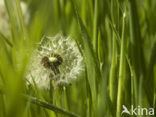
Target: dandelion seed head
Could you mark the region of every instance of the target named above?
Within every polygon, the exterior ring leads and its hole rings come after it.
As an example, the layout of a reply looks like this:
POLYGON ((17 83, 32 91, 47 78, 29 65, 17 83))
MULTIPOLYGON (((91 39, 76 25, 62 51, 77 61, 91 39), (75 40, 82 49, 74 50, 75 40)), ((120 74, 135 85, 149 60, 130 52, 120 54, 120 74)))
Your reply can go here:
POLYGON ((26 77, 30 82, 32 84, 34 84, 33 79, 39 88, 44 88, 49 89, 50 76, 54 81, 54 87, 58 87, 56 86, 61 85, 65 86, 71 84, 72 81, 77 79, 78 75, 83 71, 83 58, 80 53, 74 41, 72 41, 70 37, 65 38, 60 34, 59 34, 54 37, 43 37, 40 42, 39 44, 39 48, 35 50, 31 60, 30 59, 30 64, 28 67, 28 71, 26 77), (41 64, 41 59, 42 61, 43 57, 47 57, 48 55, 48 62, 53 64, 56 66, 60 73, 55 75, 51 69, 48 69, 41 64), (51 56, 52 53, 57 53, 57 56, 60 56, 62 60, 61 60, 60 64, 54 64, 54 63, 58 61, 58 58, 54 56, 51 56))

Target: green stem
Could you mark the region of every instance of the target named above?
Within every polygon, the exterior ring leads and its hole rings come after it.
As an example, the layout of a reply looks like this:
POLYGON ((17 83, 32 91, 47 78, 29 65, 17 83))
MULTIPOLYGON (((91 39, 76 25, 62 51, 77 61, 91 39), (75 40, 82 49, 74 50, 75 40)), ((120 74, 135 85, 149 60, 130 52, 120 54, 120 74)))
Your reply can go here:
POLYGON ((94 16, 93 29, 93 41, 94 45, 93 43, 94 47, 95 52, 97 52, 97 39, 98 41, 97 36, 97 27, 98 13, 98 0, 95 0, 95 5, 94 16))
MULTIPOLYGON (((116 76, 117 71, 116 73, 117 69, 117 52, 116 48, 117 50, 116 45, 115 33, 113 31, 113 51, 112 62, 110 72, 110 79, 109 84, 110 94, 110 98, 114 108, 116 105, 116 102, 117 90, 116 91, 117 87, 117 76, 116 78, 117 74, 116 76)), ((116 109, 112 109, 114 110, 116 109)))
POLYGON ((119 74, 119 79, 118 88, 117 103, 117 117, 121 117, 121 110, 123 98, 124 83, 124 81, 125 77, 124 79, 125 71, 125 47, 126 43, 125 45, 126 40, 124 38, 125 22, 125 12, 123 15, 123 20, 122 31, 121 46, 120 55, 120 59, 119 74))
POLYGON ((51 77, 49 81, 50 87, 49 93, 50 99, 50 103, 53 104, 53 89, 52 80, 51 77))

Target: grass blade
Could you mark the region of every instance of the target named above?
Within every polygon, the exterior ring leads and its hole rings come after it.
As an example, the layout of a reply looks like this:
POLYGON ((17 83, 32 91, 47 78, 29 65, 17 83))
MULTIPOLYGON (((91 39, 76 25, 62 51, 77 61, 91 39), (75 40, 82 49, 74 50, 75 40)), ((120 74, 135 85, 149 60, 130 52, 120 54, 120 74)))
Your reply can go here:
POLYGON ((66 109, 59 108, 51 104, 49 104, 38 99, 37 98, 26 95, 23 95, 26 100, 30 101, 30 102, 40 106, 42 107, 56 112, 61 113, 65 115, 67 115, 71 117, 79 117, 79 115, 77 115, 71 112, 64 110, 66 109))

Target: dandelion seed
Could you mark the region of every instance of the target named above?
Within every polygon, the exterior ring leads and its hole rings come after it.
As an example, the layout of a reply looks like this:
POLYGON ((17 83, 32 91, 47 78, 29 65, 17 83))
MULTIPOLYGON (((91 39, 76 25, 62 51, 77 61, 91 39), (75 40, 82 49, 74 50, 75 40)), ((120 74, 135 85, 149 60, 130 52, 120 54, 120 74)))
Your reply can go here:
POLYGON ((39 44, 39 49, 37 49, 35 50, 30 63, 26 77, 30 82, 31 83, 33 84, 33 79, 34 80, 38 86, 40 88, 44 88, 49 89, 49 85, 50 78, 48 77, 51 77, 54 82, 55 88, 59 85, 64 86, 71 84, 72 81, 76 79, 77 79, 78 75, 83 71, 83 66, 82 61, 83 63, 83 58, 80 53, 74 41, 72 41, 70 37, 66 38, 65 38, 59 34, 54 37, 43 37, 40 43, 39 44))

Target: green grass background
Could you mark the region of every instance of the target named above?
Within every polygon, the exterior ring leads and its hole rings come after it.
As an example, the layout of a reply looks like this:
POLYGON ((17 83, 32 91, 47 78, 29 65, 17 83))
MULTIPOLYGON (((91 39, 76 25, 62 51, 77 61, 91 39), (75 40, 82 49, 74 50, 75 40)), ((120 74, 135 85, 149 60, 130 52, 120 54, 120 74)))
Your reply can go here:
POLYGON ((0 32, 0 117, 66 117, 70 116, 93 117, 121 117, 122 105, 126 105, 129 109, 131 105, 151 108, 151 107, 155 108, 156 94, 155 86, 156 82, 156 1, 154 0, 25 0, 29 10, 30 16, 29 23, 25 25, 20 5, 20 0, 5 0, 5 3, 9 17, 9 23, 11 28, 10 33, 10 37, 6 37, 0 32), (35 43, 39 42, 43 35, 54 36, 60 32, 65 36, 70 36, 76 42, 78 47, 80 47, 81 53, 84 58, 84 62, 85 66, 84 70, 77 81, 66 87, 65 89, 59 88, 53 92, 53 101, 49 106, 50 100, 48 91, 38 89, 38 86, 32 86, 28 88, 25 86, 26 82, 24 76, 28 62, 34 48, 35 43))

